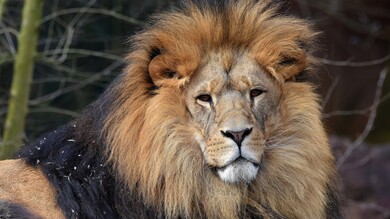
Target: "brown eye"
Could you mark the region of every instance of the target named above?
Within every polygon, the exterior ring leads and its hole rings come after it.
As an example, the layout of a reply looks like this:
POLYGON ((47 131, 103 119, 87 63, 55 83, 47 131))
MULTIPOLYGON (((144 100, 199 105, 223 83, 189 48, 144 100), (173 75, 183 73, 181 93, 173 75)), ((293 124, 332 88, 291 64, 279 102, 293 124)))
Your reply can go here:
POLYGON ((200 101, 209 103, 212 102, 212 97, 209 95, 207 94, 203 94, 196 97, 196 99, 200 101))
POLYGON ((264 93, 264 90, 256 89, 252 89, 250 92, 250 97, 253 98, 258 96, 264 93))

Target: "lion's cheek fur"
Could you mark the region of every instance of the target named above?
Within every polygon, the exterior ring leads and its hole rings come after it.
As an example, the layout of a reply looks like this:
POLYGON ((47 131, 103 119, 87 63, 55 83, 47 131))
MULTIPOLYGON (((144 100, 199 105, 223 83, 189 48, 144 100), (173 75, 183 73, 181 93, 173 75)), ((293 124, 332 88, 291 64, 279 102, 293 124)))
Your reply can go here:
POLYGON ((284 96, 281 102, 280 109, 281 116, 279 129, 275 129, 271 135, 280 137, 268 139, 268 149, 265 153, 265 168, 260 174, 259 179, 254 185, 261 196, 260 199, 262 203, 266 203, 271 207, 277 209, 285 215, 290 215, 294 218, 321 218, 325 217, 325 213, 324 208, 326 204, 326 189, 330 178, 335 178, 333 159, 328 144, 327 139, 320 120, 320 113, 316 95, 311 92, 313 88, 307 84, 284 84, 284 96), (316 131, 316 134, 306 134, 316 131), (280 138, 281 133, 286 137, 280 138))
MULTIPOLYGON (((112 160, 119 160, 127 165, 117 165, 131 192, 142 197, 148 204, 173 217, 177 216, 181 213, 191 214, 195 204, 195 197, 200 196, 200 190, 197 183, 202 177, 202 157, 200 150, 187 126, 183 125, 188 121, 186 121, 182 98, 175 89, 180 88, 160 88, 159 94, 149 99, 143 108, 142 122, 129 121, 136 123, 121 124, 117 127, 131 126, 133 130, 138 130, 138 136, 133 139, 123 139, 123 142, 114 142, 116 144, 126 145, 127 150, 126 154, 122 154, 113 153, 114 156, 122 156, 122 158, 112 160)), ((121 123, 130 122, 125 119, 121 123)), ((133 115, 127 115, 124 117, 133 117, 133 115)), ((123 148, 120 145, 115 146, 123 148)))

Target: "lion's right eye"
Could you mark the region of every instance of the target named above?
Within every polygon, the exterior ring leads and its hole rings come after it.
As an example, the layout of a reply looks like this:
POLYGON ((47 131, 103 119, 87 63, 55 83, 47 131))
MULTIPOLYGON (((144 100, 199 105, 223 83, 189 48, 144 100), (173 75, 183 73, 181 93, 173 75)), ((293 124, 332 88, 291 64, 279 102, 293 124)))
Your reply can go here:
POLYGON ((202 94, 198 96, 197 95, 196 99, 202 102, 211 103, 212 101, 212 97, 210 95, 206 94, 202 94))
POLYGON ((259 96, 265 92, 266 91, 258 89, 254 89, 250 91, 250 95, 252 99, 253 98, 259 96))

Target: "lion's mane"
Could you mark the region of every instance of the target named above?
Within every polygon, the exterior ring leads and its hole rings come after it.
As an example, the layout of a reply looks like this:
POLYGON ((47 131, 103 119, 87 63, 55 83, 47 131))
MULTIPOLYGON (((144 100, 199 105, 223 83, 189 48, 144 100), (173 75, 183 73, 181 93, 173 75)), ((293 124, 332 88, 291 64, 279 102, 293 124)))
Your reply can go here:
POLYGON ((339 218, 338 203, 335 188, 335 176, 333 160, 320 118, 320 107, 312 85, 301 77, 310 73, 317 62, 311 53, 314 38, 317 34, 306 21, 278 14, 277 9, 268 2, 244 1, 223 1, 214 5, 203 3, 198 4, 188 3, 181 9, 155 16, 145 30, 131 39, 132 48, 126 59, 127 64, 123 74, 118 77, 98 100, 86 109, 79 119, 41 139, 31 147, 26 148, 18 154, 34 165, 40 165, 52 184, 58 192, 57 200, 67 217, 86 217, 97 218, 110 216, 114 217, 135 218, 160 217, 177 218, 339 218), (194 136, 184 99, 183 90, 188 79, 202 63, 202 57, 210 51, 232 48, 246 50, 255 55, 257 61, 278 81, 283 84, 282 96, 279 107, 281 118, 270 118, 266 126, 266 147, 262 164, 256 180, 250 184, 231 184, 222 182, 205 164, 197 141, 194 136), (167 58, 163 60, 165 79, 164 83, 173 85, 163 88, 150 77, 149 70, 150 61, 159 54, 165 54, 167 58), (168 78, 172 72, 182 72, 182 78, 168 78), (50 145, 43 149, 35 147, 44 144, 50 145), (286 83, 293 80, 297 83, 286 83))

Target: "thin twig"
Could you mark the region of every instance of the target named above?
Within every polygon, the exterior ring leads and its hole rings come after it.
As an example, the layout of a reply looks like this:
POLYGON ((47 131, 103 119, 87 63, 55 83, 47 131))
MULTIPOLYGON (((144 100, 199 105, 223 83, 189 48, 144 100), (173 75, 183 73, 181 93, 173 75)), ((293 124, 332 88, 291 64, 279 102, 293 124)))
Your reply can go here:
MULTIPOLYGON (((11 31, 4 31, 3 33, 7 42, 7 47, 5 48, 8 48, 10 53, 13 55, 17 54, 16 53, 16 51, 14 43, 12 38, 10 34, 11 33, 13 33, 15 36, 14 31, 10 30, 11 31)), ((0 29, 8 29, 3 22, 0 22, 0 29)), ((16 36, 18 35, 17 33, 16 36)))
POLYGON ((340 77, 341 76, 337 75, 332 84, 328 90, 323 102, 322 107, 325 108, 329 101, 332 95, 334 90, 338 83, 340 79, 340 77))
POLYGON ((76 26, 81 27, 84 22, 80 22, 81 19, 87 10, 92 7, 92 6, 95 2, 95 0, 91 0, 86 6, 86 7, 81 8, 83 9, 78 13, 76 15, 69 23, 66 27, 65 33, 61 38, 57 46, 57 49, 61 48, 61 44, 64 46, 62 47, 65 52, 61 53, 61 56, 56 60, 61 63, 65 61, 67 57, 68 53, 65 51, 69 50, 72 41, 76 26))
MULTIPOLYGON (((38 64, 39 63, 47 66, 54 70, 56 72, 63 72, 71 76, 77 76, 83 78, 82 80, 84 80, 84 78, 88 78, 91 74, 96 74, 96 72, 85 72, 77 70, 76 67, 69 67, 67 66, 52 60, 46 59, 37 59, 38 64)), ((80 79, 75 79, 77 80, 80 81, 80 79)), ((68 79, 66 80, 70 80, 72 79, 68 79)))
POLYGON ((37 105, 47 101, 53 100, 53 99, 65 94, 66 94, 79 89, 88 85, 100 79, 104 76, 109 74, 110 73, 115 69, 121 66, 122 65, 122 61, 116 61, 109 66, 101 72, 77 84, 74 84, 69 86, 62 89, 57 90, 49 94, 40 97, 33 100, 30 100, 29 104, 32 105, 37 105))
POLYGON ((333 111, 329 113, 325 113, 322 117, 323 119, 327 119, 331 117, 340 116, 360 115, 364 115, 371 111, 371 106, 368 107, 363 109, 353 110, 339 110, 333 111))
MULTIPOLYGON (((117 61, 122 59, 122 57, 115 55, 102 52, 95 51, 91 50, 83 49, 69 49, 65 50, 63 49, 60 49, 56 50, 50 50, 46 51, 46 55, 50 56, 50 55, 58 53, 65 53, 65 52, 69 54, 71 53, 83 55, 88 56, 92 56, 109 59, 117 61)), ((50 57, 45 57, 48 58, 50 57)))
MULTIPOLYGON (((310 6, 321 11, 325 13, 329 16, 332 17, 350 29, 358 33, 366 34, 367 35, 373 37, 377 37, 381 39, 388 40, 389 35, 387 30, 384 28, 377 28, 377 27, 373 25, 369 25, 362 23, 361 23, 356 19, 351 18, 341 13, 342 10, 338 7, 338 8, 333 7, 329 7, 330 5, 329 1, 306 1, 310 6), (336 10, 333 9, 335 8, 336 10)), ((331 1, 331 3, 340 4, 340 1, 334 0, 335 1, 331 1)), ((347 9, 343 8, 343 12, 347 9)))
POLYGON ((338 66, 358 67, 364 67, 371 66, 375 65, 382 64, 390 60, 390 54, 378 59, 367 61, 358 62, 346 61, 338 61, 330 60, 323 58, 319 58, 321 62, 322 62, 327 65, 338 66))
MULTIPOLYGON (((364 115, 370 112, 372 105, 363 109, 351 110, 343 110, 331 111, 333 112, 323 114, 323 119, 325 119, 336 116, 341 116, 360 115, 364 115)), ((390 92, 386 94, 377 102, 378 104, 378 105, 389 99, 390 99, 390 92)))
POLYGON ((2 25, 0 31, 0 35, 8 33, 11 33, 13 36, 17 38, 19 33, 18 32, 16 29, 10 27, 6 27, 2 25))
POLYGON ((362 158, 357 161, 352 163, 348 163, 343 165, 343 169, 344 171, 353 169, 364 166, 365 165, 369 162, 375 158, 375 155, 371 154, 373 153, 369 153, 362 158))
MULTIPOLYGON (((83 13, 96 14, 101 14, 106 16, 110 16, 129 23, 131 24, 140 25, 144 25, 145 23, 130 17, 105 9, 93 8, 91 8, 86 11, 83 13)), ((66 9, 57 11, 49 15, 48 15, 41 20, 41 24, 42 24, 52 19, 62 15, 78 13, 84 8, 72 8, 70 9, 66 9)))
MULTIPOLYGON (((54 26, 55 24, 55 20, 50 20, 49 26, 48 29, 48 34, 46 39, 45 40, 43 52, 44 56, 47 49, 48 51, 53 37, 54 26)), ((53 11, 57 11, 58 9, 58 4, 59 0, 55 0, 54 2, 53 0, 52 9, 53 11)))
POLYGON ((370 110, 370 114, 367 122, 365 127, 363 131, 357 139, 350 145, 339 159, 337 163, 337 167, 339 168, 356 148, 361 145, 361 144, 366 138, 371 131, 376 117, 377 111, 379 104, 382 91, 383 84, 384 82, 389 69, 386 66, 381 72, 377 81, 376 91, 375 94, 373 103, 370 110))
POLYGON ((349 201, 349 203, 362 209, 367 209, 375 211, 379 213, 384 217, 382 218, 389 218, 390 214, 390 210, 384 207, 374 203, 366 203, 353 201, 349 201))
POLYGON ((65 115, 72 117, 76 117, 80 114, 79 113, 69 110, 53 107, 41 107, 37 108, 33 108, 29 110, 29 113, 53 113, 65 115))

